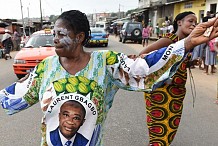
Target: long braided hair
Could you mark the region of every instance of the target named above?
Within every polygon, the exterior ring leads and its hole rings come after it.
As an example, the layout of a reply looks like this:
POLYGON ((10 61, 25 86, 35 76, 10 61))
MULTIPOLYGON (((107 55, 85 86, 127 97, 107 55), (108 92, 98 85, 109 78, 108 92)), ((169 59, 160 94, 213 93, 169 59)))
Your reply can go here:
POLYGON ((83 13, 78 10, 72 10, 64 12, 56 19, 61 19, 66 22, 68 26, 72 29, 75 34, 77 34, 81 32, 84 32, 85 34, 85 38, 82 43, 83 45, 83 46, 87 43, 90 38, 90 27, 89 22, 87 18, 85 13, 83 13))

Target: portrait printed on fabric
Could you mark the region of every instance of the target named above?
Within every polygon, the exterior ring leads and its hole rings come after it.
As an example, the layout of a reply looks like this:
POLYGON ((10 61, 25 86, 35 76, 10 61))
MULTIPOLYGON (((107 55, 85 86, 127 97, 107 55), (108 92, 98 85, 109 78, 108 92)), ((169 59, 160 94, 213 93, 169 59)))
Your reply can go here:
POLYGON ((65 78, 53 82, 47 89, 42 98, 41 107, 45 114, 42 131, 48 145, 59 146, 66 145, 67 142, 74 146, 80 145, 81 146, 88 146, 95 141, 92 140, 93 135, 98 135, 99 130, 96 130, 97 124, 102 122, 103 102, 103 90, 97 84, 94 80, 90 80, 84 77, 80 76, 73 76, 75 77, 65 78))

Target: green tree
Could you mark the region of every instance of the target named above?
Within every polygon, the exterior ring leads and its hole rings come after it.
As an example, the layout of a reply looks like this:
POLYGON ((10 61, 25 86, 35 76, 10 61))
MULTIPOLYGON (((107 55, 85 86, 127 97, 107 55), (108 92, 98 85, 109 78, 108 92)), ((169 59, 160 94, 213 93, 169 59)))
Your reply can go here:
POLYGON ((51 14, 49 18, 50 22, 56 23, 54 22, 57 20, 58 16, 52 15, 51 14))
POLYGON ((111 15, 111 17, 117 17, 117 13, 112 12, 111 15))
POLYGON ((126 15, 131 14, 138 9, 136 8, 137 9, 132 9, 127 11, 126 14, 126 15))

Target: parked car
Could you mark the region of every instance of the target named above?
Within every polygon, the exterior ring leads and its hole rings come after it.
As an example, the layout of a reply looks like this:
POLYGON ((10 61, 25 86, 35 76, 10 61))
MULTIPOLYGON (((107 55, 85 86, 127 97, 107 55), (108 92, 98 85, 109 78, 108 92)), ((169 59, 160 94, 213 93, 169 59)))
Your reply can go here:
POLYGON ((54 38, 52 31, 53 30, 47 29, 45 30, 38 31, 34 33, 33 33, 25 44, 25 46, 15 55, 13 66, 14 72, 19 79, 23 77, 27 74, 40 62, 45 58, 52 55, 55 55, 55 49, 53 40, 54 38))
POLYGON ((107 47, 108 45, 109 40, 108 39, 109 35, 104 29, 100 28, 91 28, 91 37, 87 44, 86 43, 86 47, 89 46, 94 46, 92 45, 99 46, 103 46, 107 47))
POLYGON ((125 22, 120 32, 119 36, 119 40, 121 43, 121 40, 123 44, 124 43, 128 40, 132 41, 137 42, 140 44, 142 43, 142 28, 143 30, 142 23, 140 22, 125 22))

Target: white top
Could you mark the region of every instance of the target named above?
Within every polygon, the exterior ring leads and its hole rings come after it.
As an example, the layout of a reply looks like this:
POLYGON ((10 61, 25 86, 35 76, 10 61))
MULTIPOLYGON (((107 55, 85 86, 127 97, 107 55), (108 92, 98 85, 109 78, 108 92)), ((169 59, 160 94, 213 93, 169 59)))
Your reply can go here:
POLYGON ((172 33, 173 31, 173 25, 169 25, 168 27, 169 33, 172 33))

